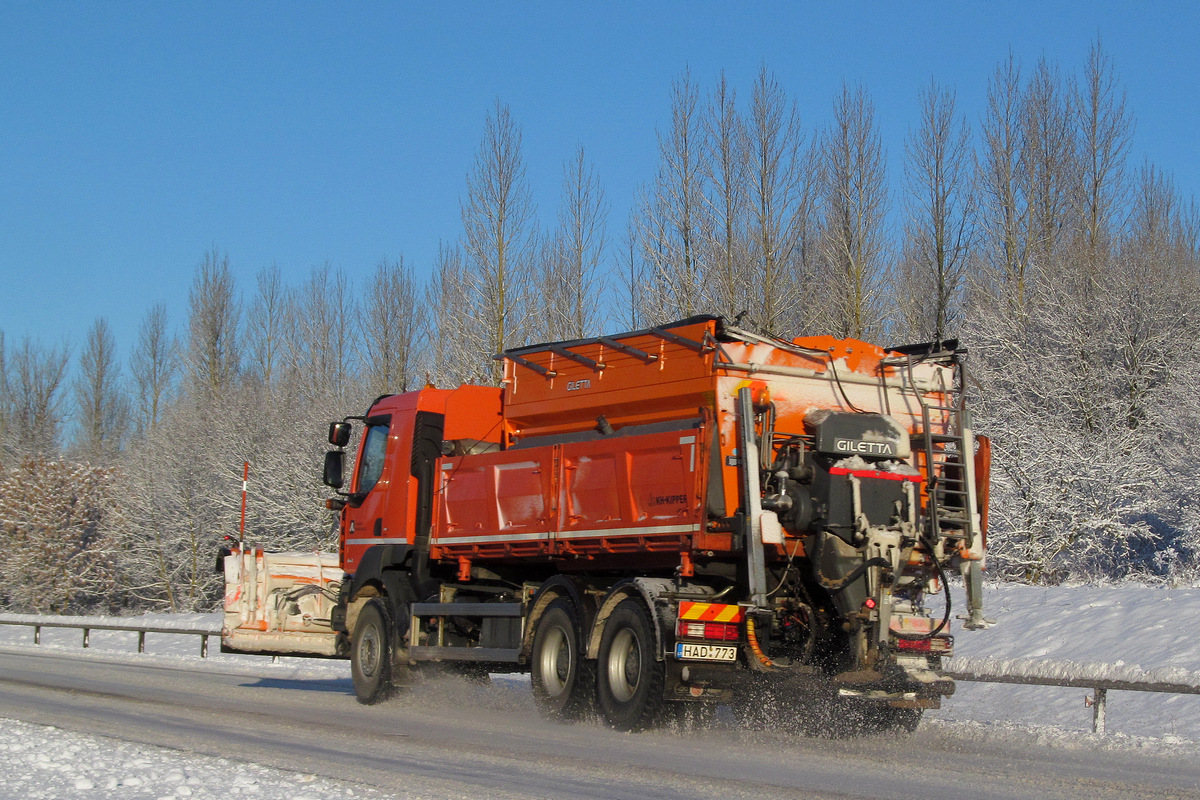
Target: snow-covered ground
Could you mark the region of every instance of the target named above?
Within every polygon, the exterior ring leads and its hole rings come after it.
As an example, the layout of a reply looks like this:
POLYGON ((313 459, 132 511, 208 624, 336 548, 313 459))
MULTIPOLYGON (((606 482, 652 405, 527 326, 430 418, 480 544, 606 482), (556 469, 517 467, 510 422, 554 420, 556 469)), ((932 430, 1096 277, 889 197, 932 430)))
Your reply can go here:
MULTIPOLYGON (((1043 587, 1000 585, 987 587, 987 615, 999 623, 992 629, 976 632, 956 630, 957 667, 991 665, 1014 658, 1052 661, 1059 672, 1087 673, 1153 671, 1186 682, 1200 682, 1200 639, 1194 628, 1200 617, 1200 589, 1165 589, 1132 585, 1043 587)), ((8 720, 0 720, 0 798, 159 798, 252 797, 267 800, 385 796, 371 789, 310 776, 121 742, 8 720)), ((1049 746, 1168 750, 1189 754, 1200 752, 1200 696, 1127 692, 1109 692, 1108 735, 1103 741, 1090 735, 1091 710, 1084 705, 1088 690, 960 682, 958 693, 922 723, 939 736, 967 738, 992 737, 1049 746)), ((96 659, 142 659, 186 663, 195 669, 244 670, 252 674, 286 673, 289 678, 349 677, 346 662, 237 656, 219 654, 214 640, 209 658, 200 660, 198 636, 148 633, 145 655, 136 655, 137 634, 92 631, 89 654, 96 659)), ((163 627, 219 626, 219 615, 156 615, 137 619, 163 627)), ((41 647, 79 653, 82 636, 79 630, 45 629, 41 647)), ((0 626, 0 647, 33 648, 31 628, 0 626)))
POLYGON ((0 720, 0 796, 6 800, 95 800, 111 798, 139 798, 206 800, 221 798, 258 798, 262 800, 331 800, 335 798, 384 798, 384 793, 300 773, 294 773, 205 756, 187 755, 172 750, 145 746, 10 720, 0 720))
MULTIPOLYGON (((1200 589, 1169 589, 1133 585, 1034 587, 1015 585, 988 586, 985 596, 988 617, 996 619, 996 627, 982 631, 956 631, 956 668, 1012 659, 1032 659, 1053 662, 1054 672, 1078 675, 1109 673, 1113 678, 1139 670, 1182 683, 1200 683, 1200 638, 1194 632, 1200 617, 1200 589)), ((1005 723, 1091 733, 1092 709, 1085 706, 1086 689, 962 682, 957 693, 931 719, 998 727, 1005 723)), ((1111 738, 1119 741, 1121 736, 1147 737, 1172 742, 1200 742, 1200 696, 1117 691, 1108 693, 1107 727, 1111 738)))

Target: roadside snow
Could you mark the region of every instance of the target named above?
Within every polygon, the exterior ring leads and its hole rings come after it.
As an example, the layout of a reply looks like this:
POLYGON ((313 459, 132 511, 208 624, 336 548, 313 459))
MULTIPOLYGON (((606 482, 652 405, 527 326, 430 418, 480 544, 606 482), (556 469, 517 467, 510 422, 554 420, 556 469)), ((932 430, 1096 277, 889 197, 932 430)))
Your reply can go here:
MULTIPOLYGON (((962 671, 1007 669, 1030 675, 1053 675, 1060 678, 1125 680, 1131 677, 1192 685, 1200 683, 1200 639, 1193 630, 1200 617, 1200 589, 1147 587, 1138 585, 1033 587, 1011 584, 985 586, 985 615, 998 621, 993 629, 967 632, 955 621, 955 658, 946 666, 962 671)), ((1084 702, 1091 693, 1088 689, 959 682, 957 692, 929 719, 999 728, 1014 725, 1036 728, 1049 725, 1072 734, 1091 734, 1092 710, 1084 702)), ((1107 728, 1111 737, 1115 734, 1180 743, 1200 743, 1200 696, 1110 690, 1107 705, 1107 728)), ((966 603, 955 598, 959 609, 966 603)))
POLYGON ((377 798, 392 797, 373 789, 297 773, 141 745, 0 718, 0 797, 28 800, 108 800, 112 798, 156 798, 162 800, 251 797, 260 800, 330 800, 334 798, 377 798))

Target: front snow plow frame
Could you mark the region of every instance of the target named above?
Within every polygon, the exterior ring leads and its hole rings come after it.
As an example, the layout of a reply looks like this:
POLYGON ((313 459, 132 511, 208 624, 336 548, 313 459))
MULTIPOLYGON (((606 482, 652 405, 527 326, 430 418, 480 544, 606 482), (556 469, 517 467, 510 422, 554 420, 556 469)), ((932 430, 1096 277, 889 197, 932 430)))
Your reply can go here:
POLYGON ((336 554, 309 552, 266 552, 261 548, 224 550, 220 559, 225 577, 224 613, 221 634, 221 651, 257 654, 286 654, 325 657, 345 657, 345 647, 330 624, 330 616, 336 604, 338 590, 343 577, 336 554))

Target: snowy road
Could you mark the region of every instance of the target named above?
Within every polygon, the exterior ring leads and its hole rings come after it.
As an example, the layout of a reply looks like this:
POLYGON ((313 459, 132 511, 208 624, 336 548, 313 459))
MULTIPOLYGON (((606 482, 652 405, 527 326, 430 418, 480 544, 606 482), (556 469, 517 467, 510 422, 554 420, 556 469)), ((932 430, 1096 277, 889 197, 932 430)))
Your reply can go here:
POLYGON ((792 797, 815 798, 1019 798, 1200 797, 1200 760, 1101 748, 1045 748, 1009 739, 958 741, 956 725, 926 725, 912 737, 825 741, 742 730, 721 716, 711 729, 623 735, 592 724, 561 726, 542 722, 533 710, 526 683, 498 679, 492 686, 476 686, 454 678, 435 679, 384 706, 365 708, 355 702, 348 680, 271 677, 271 669, 231 667, 194 671, 177 664, 131 664, 63 653, 41 654, 0 652, 0 716, 203 754, 219 756, 369 785, 408 798, 727 798, 792 797))

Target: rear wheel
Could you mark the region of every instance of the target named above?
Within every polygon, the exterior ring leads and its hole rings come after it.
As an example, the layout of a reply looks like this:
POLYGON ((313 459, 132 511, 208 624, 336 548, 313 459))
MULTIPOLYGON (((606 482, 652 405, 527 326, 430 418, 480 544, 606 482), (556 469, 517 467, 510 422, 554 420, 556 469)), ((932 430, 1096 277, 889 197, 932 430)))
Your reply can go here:
POLYGON ((661 721, 666 703, 664 696, 665 664, 656 658, 654 633, 651 619, 643 604, 635 600, 625 600, 620 603, 607 620, 599 651, 597 693, 601 712, 610 726, 619 730, 634 731, 652 727, 661 721))
POLYGON ((387 699, 393 693, 392 674, 392 663, 394 647, 394 631, 386 606, 380 598, 371 598, 359 612, 352 640, 351 651, 351 672, 356 695, 359 702, 365 704, 375 704, 387 699))
POLYGON ((594 666, 581 658, 582 624, 573 605, 563 597, 551 602, 539 620, 533 640, 531 673, 533 697, 540 712, 546 718, 567 721, 578 719, 590 708, 595 692, 594 666))

